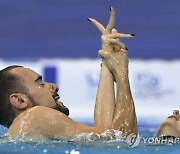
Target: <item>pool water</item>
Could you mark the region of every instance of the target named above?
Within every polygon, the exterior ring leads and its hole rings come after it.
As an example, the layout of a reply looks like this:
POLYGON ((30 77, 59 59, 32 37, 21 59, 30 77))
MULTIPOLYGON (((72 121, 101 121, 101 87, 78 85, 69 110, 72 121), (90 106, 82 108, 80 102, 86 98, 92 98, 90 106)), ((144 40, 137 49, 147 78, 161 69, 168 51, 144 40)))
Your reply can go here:
MULTIPOLYGON (((153 128, 148 126, 146 130, 144 128, 140 128, 140 132, 141 140, 140 144, 136 147, 134 148, 130 148, 127 143, 126 141, 118 140, 109 141, 105 140, 95 141, 83 141, 71 142, 55 140, 47 140, 39 142, 30 142, 20 140, 18 141, 7 139, 3 139, 1 136, 0 143, 0 153, 4 153, 2 154, 9 153, 7 154, 14 153, 22 154, 29 153, 53 153, 78 154, 92 154, 96 153, 101 154, 106 154, 112 153, 110 154, 119 153, 126 153, 124 154, 137 153, 168 153, 175 154, 180 152, 180 145, 179 143, 171 144, 159 144, 145 143, 142 138, 148 137, 152 137, 154 134, 153 128)), ((0 127, 0 134, 3 134, 6 130, 6 128, 2 127, 0 127)))

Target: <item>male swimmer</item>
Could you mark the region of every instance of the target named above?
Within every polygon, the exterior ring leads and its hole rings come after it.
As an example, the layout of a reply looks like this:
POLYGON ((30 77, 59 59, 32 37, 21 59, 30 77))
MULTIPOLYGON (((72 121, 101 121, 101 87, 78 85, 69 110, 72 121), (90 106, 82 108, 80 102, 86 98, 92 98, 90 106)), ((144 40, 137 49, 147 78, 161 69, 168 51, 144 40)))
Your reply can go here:
POLYGON ((63 103, 59 101, 58 88, 56 84, 45 82, 42 80, 42 76, 30 69, 20 66, 10 66, 0 71, 0 124, 1 124, 9 128, 6 134, 9 136, 21 136, 27 134, 48 134, 61 136, 67 139, 71 139, 75 135, 88 132, 101 133, 107 130, 120 130, 125 138, 128 134, 137 132, 137 125, 135 109, 129 83, 128 72, 128 57, 125 45, 119 41, 119 38, 130 38, 134 36, 133 34, 123 34, 118 32, 114 27, 115 13, 114 8, 110 7, 110 18, 107 27, 105 27, 93 18, 88 19, 98 28, 102 34, 102 48, 98 54, 102 58, 101 73, 96 99, 94 113, 94 125, 90 126, 77 122, 68 117, 69 113, 69 109, 63 105, 63 103), (115 97, 114 82, 116 83, 116 95, 115 97))

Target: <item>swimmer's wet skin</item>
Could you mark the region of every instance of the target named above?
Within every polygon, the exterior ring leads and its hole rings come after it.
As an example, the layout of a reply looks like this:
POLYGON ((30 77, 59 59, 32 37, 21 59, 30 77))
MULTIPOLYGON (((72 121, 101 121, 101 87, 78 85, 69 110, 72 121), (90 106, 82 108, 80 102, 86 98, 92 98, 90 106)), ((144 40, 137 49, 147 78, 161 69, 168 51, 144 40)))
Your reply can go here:
POLYGON ((162 123, 158 129, 156 133, 156 136, 169 136, 180 137, 180 117, 179 110, 173 110, 173 114, 163 121, 162 123))
POLYGON ((110 18, 107 26, 105 27, 95 19, 91 18, 88 19, 99 29, 102 34, 102 48, 98 54, 102 59, 101 74, 96 99, 94 113, 94 126, 90 126, 75 121, 68 117, 69 113, 69 109, 60 101, 59 102, 60 97, 58 93, 59 89, 56 84, 45 82, 42 80, 42 76, 30 69, 20 66, 10 66, 0 71, 0 107, 0 124, 1 124, 9 128, 6 135, 13 136, 21 136, 25 135, 30 136, 36 134, 41 134, 56 135, 70 140, 71 139, 78 134, 85 133, 89 133, 96 134, 95 137, 100 135, 100 138, 113 138, 115 134, 107 133, 109 134, 103 133, 109 130, 121 132, 121 136, 125 137, 132 133, 137 133, 137 123, 134 102, 131 93, 128 74, 128 60, 127 49, 124 43, 120 42, 119 38, 131 38, 135 35, 129 34, 123 34, 114 29, 115 11, 113 7, 110 7, 110 18), (114 83, 116 84, 116 88, 114 88, 114 83))
MULTIPOLYGON (((134 34, 123 34, 114 29, 115 13, 114 9, 110 6, 110 18, 107 27, 105 27, 95 19, 89 17, 89 21, 93 23, 98 28, 102 34, 102 48, 98 53, 99 57, 102 58, 101 74, 98 89, 94 112, 94 126, 90 126, 74 121, 68 117, 69 113, 69 109, 59 100, 60 98, 57 85, 52 83, 44 82, 39 74, 28 68, 25 68, 21 66, 10 66, 0 71, 0 124, 1 124, 9 128, 6 135, 14 137, 23 137, 32 140, 44 140, 44 137, 54 138, 72 141, 75 137, 83 135, 88 136, 93 140, 108 139, 126 138, 129 134, 138 132, 135 108, 129 83, 128 70, 128 59, 127 48, 124 43, 120 42, 119 38, 132 38, 134 34), (116 96, 115 98, 114 83, 116 83, 116 96)), ((169 136, 180 137, 180 118, 179 111, 173 111, 173 115, 166 119, 161 125, 156 134, 158 136, 164 135, 165 136, 169 136)))

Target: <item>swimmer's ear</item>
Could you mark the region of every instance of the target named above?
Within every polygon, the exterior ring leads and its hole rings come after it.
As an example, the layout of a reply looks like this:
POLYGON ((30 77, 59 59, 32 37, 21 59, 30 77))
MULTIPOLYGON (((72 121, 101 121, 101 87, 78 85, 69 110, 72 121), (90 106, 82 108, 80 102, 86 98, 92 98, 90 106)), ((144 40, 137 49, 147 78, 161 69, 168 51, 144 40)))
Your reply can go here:
POLYGON ((27 98, 24 94, 20 93, 14 93, 10 95, 9 98, 10 103, 16 108, 19 109, 26 109, 28 107, 28 103, 27 98))

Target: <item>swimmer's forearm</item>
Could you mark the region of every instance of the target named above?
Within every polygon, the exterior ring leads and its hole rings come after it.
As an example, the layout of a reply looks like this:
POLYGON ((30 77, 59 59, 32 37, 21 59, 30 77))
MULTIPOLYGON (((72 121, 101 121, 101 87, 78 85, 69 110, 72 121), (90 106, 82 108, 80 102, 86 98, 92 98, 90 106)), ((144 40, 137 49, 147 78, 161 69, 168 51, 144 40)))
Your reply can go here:
POLYGON ((96 100, 94 118, 94 126, 100 128, 109 129, 110 126, 113 118, 115 103, 114 85, 113 77, 111 73, 108 69, 104 61, 102 63, 102 68, 101 73, 100 80, 97 93, 96 100))
POLYGON ((136 115, 135 110, 134 103, 130 88, 128 76, 128 69, 123 69, 125 70, 120 69, 122 70, 117 70, 114 76, 116 80, 117 86, 117 96, 116 98, 117 100, 115 113, 112 125, 112 127, 114 127, 125 133, 125 135, 128 134, 137 132, 137 126, 136 115), (121 123, 121 125, 118 124, 121 123))

